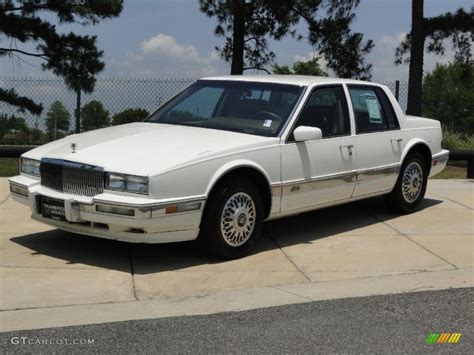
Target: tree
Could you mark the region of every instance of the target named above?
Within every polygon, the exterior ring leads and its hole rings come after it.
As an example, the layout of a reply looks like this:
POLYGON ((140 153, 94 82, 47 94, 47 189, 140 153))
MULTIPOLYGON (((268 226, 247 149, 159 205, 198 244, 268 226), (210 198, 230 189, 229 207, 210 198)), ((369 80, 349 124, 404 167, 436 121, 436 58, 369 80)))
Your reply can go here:
POLYGON ((421 115, 422 100, 423 63, 424 59, 425 43, 428 39, 427 51, 437 54, 443 55, 445 51, 445 40, 451 38, 453 46, 456 51, 455 58, 456 62, 462 63, 468 68, 472 63, 471 45, 474 38, 474 7, 468 12, 461 8, 457 10, 454 14, 450 12, 434 17, 428 18, 424 18, 424 0, 412 0, 412 24, 411 31, 405 38, 396 50, 396 64, 409 63, 409 83, 408 92, 407 113, 413 115, 421 115))
POLYGON ((10 119, 12 123, 11 126, 11 130, 15 133, 22 133, 26 135, 29 134, 29 129, 24 118, 22 117, 17 117, 12 115, 10 119))
POLYGON ((29 140, 30 130, 24 118, 12 116, 12 120, 14 120, 13 127, 11 131, 14 134, 15 144, 28 144, 29 140))
POLYGON ((43 139, 43 132, 39 129, 35 127, 31 129, 30 132, 29 138, 30 144, 37 144, 42 143, 43 139))
POLYGON ((293 64, 291 69, 286 65, 281 66, 277 65, 273 65, 273 74, 296 74, 300 75, 323 76, 327 76, 327 73, 322 70, 318 62, 319 58, 314 58, 308 61, 297 61, 293 64))
POLYGON ((112 119, 112 125, 117 125, 135 122, 139 122, 144 120, 149 114, 150 113, 146 110, 138 108, 134 109, 127 109, 121 112, 114 115, 112 119))
POLYGON ((69 129, 70 121, 70 114, 64 106, 60 101, 55 101, 50 107, 49 111, 47 113, 45 122, 47 130, 48 135, 50 140, 56 140, 58 137, 58 132, 66 133, 69 129))
POLYGON ((9 119, 7 115, 5 114, 0 114, 0 139, 1 141, 4 137, 5 133, 7 133, 9 130, 9 119))
POLYGON ((81 111, 82 123, 81 121, 83 131, 88 131, 108 126, 110 123, 109 112, 106 110, 101 102, 94 100, 87 103, 89 104, 84 105, 81 111))
POLYGON ((423 83, 423 113, 427 116, 439 120, 450 131, 468 135, 474 135, 474 66, 470 66, 470 73, 466 76, 466 71, 464 66, 458 63, 454 63, 447 65, 437 65, 435 69, 427 75, 423 83))
POLYGON ((16 135, 16 134, 20 133, 25 135, 29 133, 29 129, 24 119, 25 118, 14 116, 15 115, 8 116, 5 114, 0 114, 0 139, 3 139, 5 134, 12 132, 16 135))
POLYGON ((350 26, 354 18, 354 9, 359 5, 359 0, 228 0, 200 0, 200 10, 210 17, 216 17, 218 22, 215 31, 216 36, 225 37, 225 45, 216 48, 224 60, 231 63, 231 74, 242 74, 245 70, 254 69, 268 71, 265 66, 271 64, 275 56, 274 52, 269 49, 268 38, 279 40, 288 34, 300 40, 304 37, 296 33, 295 26, 300 20, 304 20, 308 27, 308 33, 307 40, 328 63, 328 67, 341 77, 370 78, 371 65, 364 64, 363 55, 370 52, 373 47, 373 41, 363 42, 363 37, 361 33, 351 33, 350 26))
POLYGON ((0 114, 0 140, 4 140, 3 144, 4 143, 9 144, 28 144, 29 142, 30 129, 26 123, 24 118, 13 115, 9 117, 5 114, 0 114))
MULTIPOLYGON (((84 25, 97 23, 101 20, 118 16, 122 10, 122 0, 84 0, 80 1, 70 0, 2 0, 0 4, 0 37, 10 44, 6 47, 0 47, 0 58, 7 55, 12 58, 31 57, 38 58, 44 61, 42 65, 43 70, 50 70, 63 78, 69 88, 76 89, 80 77, 80 86, 84 92, 92 92, 95 82, 95 75, 104 68, 104 64, 101 60, 103 52, 96 47, 96 36, 82 36, 71 33, 60 33, 51 22, 57 17, 59 24, 80 23, 84 25), (25 48, 18 48, 17 43, 25 44, 29 43, 35 46, 35 50, 28 50, 29 46, 25 48)), ((14 89, 0 88, 0 100, 17 107, 21 111, 27 110, 34 114, 40 114, 42 110, 42 105, 27 97, 19 95, 14 89)))

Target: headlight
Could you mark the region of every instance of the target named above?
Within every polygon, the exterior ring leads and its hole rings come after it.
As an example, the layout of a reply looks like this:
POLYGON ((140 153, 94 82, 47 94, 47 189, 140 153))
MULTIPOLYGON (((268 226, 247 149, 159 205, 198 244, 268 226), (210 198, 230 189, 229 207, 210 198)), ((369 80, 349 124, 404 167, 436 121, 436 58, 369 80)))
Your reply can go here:
POLYGON ((39 177, 40 175, 40 161, 26 158, 21 158, 21 173, 33 176, 39 177))
POLYGON ((126 175, 113 173, 107 173, 106 180, 106 189, 115 190, 134 193, 143 194, 148 194, 148 177, 143 177, 130 175, 126 175))

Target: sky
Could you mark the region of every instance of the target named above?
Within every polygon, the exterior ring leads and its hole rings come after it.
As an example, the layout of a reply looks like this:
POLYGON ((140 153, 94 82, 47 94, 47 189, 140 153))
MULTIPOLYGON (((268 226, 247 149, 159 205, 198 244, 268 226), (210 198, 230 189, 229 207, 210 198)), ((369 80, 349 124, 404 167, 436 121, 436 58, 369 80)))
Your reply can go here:
MULTIPOLYGON (((196 78, 205 76, 229 74, 230 66, 219 57, 214 48, 223 43, 223 39, 215 37, 213 32, 217 21, 200 12, 197 0, 125 0, 123 13, 117 18, 103 21, 97 25, 84 27, 78 24, 57 26, 60 31, 94 35, 98 36, 98 47, 104 50, 105 69, 99 76, 104 77, 177 78, 196 78)), ((366 62, 373 64, 372 77, 374 81, 384 82, 398 80, 407 81, 408 65, 394 66, 394 50, 411 26, 411 0, 361 0, 352 29, 364 33, 364 38, 374 40, 375 47, 371 54, 366 57, 366 62)), ((315 54, 306 40, 298 41, 292 38, 286 38, 281 41, 270 41, 270 47, 276 54, 276 64, 291 64, 296 60, 310 59, 315 54)), ((24 77, 53 76, 52 72, 42 72, 39 60, 28 58, 24 61, 3 57, 0 61, 0 77, 24 77)), ((473 0, 425 0, 425 16, 433 16, 462 7, 469 10, 473 0)), ((432 70, 437 62, 442 63, 449 62, 453 57, 453 52, 449 44, 445 57, 430 55, 425 56, 425 72, 432 70)), ((300 24, 296 27, 300 33, 306 34, 305 24, 300 24)), ((4 38, 0 38, 0 43, 3 47, 11 43, 4 38)), ((32 47, 17 43, 17 48, 28 50, 32 47)))

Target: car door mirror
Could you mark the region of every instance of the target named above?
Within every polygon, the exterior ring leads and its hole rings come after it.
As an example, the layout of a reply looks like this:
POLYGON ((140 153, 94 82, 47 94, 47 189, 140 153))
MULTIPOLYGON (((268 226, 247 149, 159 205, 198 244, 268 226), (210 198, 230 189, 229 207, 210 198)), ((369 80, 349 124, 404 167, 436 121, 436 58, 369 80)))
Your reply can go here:
POLYGON ((322 139, 322 132, 320 128, 307 126, 300 126, 295 129, 293 133, 294 139, 297 142, 302 142, 322 139))

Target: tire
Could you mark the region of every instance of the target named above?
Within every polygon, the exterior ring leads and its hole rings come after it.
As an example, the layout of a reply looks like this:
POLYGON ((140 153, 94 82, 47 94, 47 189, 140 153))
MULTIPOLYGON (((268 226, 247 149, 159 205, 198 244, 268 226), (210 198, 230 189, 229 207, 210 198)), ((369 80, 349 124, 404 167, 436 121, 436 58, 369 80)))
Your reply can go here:
POLYGON ((415 212, 425 195, 429 173, 428 164, 423 156, 419 152, 414 152, 409 154, 402 165, 398 179, 394 188, 390 194, 384 196, 385 202, 391 211, 405 214, 415 212))
POLYGON ((255 185, 247 179, 239 178, 227 178, 215 188, 207 202, 203 217, 199 239, 206 250, 215 256, 227 259, 234 259, 242 257, 248 254, 253 248, 261 233, 263 218, 263 204, 262 199, 255 185))

